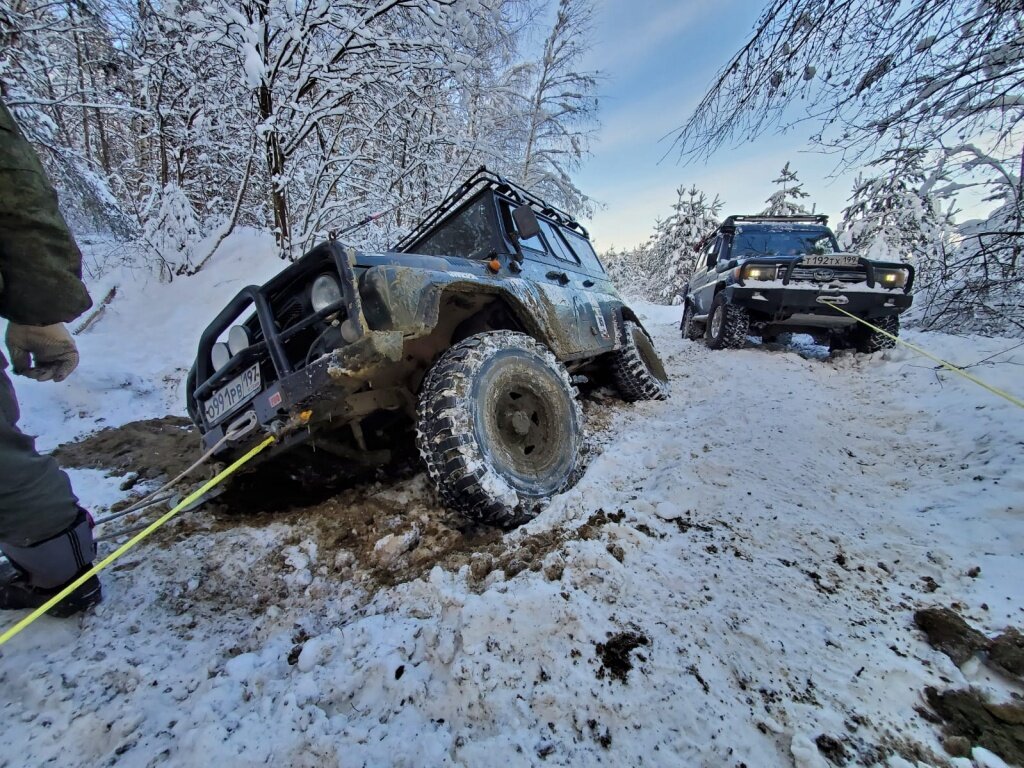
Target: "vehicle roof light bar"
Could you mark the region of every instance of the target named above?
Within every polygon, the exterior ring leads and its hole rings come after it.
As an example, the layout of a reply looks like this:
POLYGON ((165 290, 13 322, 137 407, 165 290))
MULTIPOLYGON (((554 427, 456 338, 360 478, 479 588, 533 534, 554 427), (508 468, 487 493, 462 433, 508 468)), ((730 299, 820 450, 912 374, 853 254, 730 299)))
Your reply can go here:
POLYGON ((782 216, 754 215, 732 215, 726 218, 722 225, 724 227, 732 227, 739 223, 813 223, 827 225, 828 221, 828 215, 824 214, 810 214, 806 215, 782 216))

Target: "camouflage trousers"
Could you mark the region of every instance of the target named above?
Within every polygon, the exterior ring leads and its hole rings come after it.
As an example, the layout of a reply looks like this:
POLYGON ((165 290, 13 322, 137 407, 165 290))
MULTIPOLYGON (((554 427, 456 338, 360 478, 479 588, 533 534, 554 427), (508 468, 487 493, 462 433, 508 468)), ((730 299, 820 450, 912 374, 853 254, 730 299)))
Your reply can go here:
POLYGON ((50 538, 70 527, 78 515, 77 498, 73 495, 69 479, 53 458, 36 453, 34 438, 23 433, 16 427, 20 414, 13 386, 6 374, 7 361, 0 352, 0 550, 7 551, 32 545, 50 538))

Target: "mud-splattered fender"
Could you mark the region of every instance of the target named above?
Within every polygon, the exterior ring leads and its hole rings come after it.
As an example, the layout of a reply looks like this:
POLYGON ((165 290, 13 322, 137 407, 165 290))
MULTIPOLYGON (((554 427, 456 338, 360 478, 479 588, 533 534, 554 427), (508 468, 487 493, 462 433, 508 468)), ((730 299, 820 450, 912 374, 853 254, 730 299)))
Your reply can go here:
POLYGON ((518 320, 530 334, 546 345, 561 359, 572 358, 578 346, 574 341, 574 329, 563 328, 549 299, 533 282, 505 275, 492 275, 483 263, 464 266, 459 264, 459 269, 424 269, 423 266, 381 265, 367 268, 360 277, 360 293, 368 326, 374 330, 401 331, 406 338, 414 338, 429 334, 438 323, 443 297, 450 292, 478 295, 482 292, 502 298, 518 320))

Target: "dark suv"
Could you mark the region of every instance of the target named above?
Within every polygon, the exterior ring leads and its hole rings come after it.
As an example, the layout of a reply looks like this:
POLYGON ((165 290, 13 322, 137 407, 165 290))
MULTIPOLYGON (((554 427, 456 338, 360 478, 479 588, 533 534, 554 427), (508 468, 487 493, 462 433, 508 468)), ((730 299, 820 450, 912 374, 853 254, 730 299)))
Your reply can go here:
POLYGON ((893 338, 870 329, 834 308, 839 307, 897 337, 899 330, 899 314, 911 306, 914 269, 910 264, 879 262, 841 251, 824 215, 811 216, 731 216, 699 246, 699 265, 684 292, 684 310, 681 325, 682 336, 694 340, 704 337, 712 349, 743 347, 750 333, 770 342, 783 332, 808 333, 834 350, 852 348, 864 353, 894 347, 893 338))
POLYGON ((280 436, 272 450, 302 464, 329 457, 339 468, 387 464, 404 437, 414 433, 419 453, 445 504, 476 520, 512 525, 534 516, 540 501, 573 485, 582 471, 582 417, 575 384, 607 374, 627 401, 667 397, 667 376, 650 338, 633 312, 623 303, 596 256, 585 229, 571 217, 514 184, 481 168, 388 253, 366 253, 332 240, 319 245, 264 285, 244 287, 203 333, 187 386, 188 409, 209 450, 227 435, 245 435, 219 448, 224 459, 234 458, 267 432, 280 436))

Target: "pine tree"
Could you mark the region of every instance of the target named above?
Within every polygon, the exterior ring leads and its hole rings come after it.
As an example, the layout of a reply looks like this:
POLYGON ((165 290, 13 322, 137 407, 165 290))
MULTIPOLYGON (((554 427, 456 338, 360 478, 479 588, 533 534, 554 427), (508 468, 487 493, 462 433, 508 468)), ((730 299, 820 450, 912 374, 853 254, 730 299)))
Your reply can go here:
POLYGON ((693 272, 698 258, 697 245, 718 226, 722 203, 717 195, 710 201, 705 193, 694 186, 688 189, 681 185, 677 190, 677 199, 672 208, 672 213, 666 218, 657 220, 652 235, 647 241, 631 251, 607 254, 614 264, 609 270, 613 280, 624 290, 653 301, 679 303, 684 288, 693 272))
POLYGON ((781 189, 774 193, 766 200, 767 206, 760 215, 771 216, 787 216, 808 214, 809 212, 805 207, 796 201, 810 196, 803 190, 796 173, 790 169, 790 164, 788 160, 781 171, 780 176, 772 182, 779 185, 781 189))
POLYGON ((688 190, 681 186, 677 191, 677 201, 674 206, 670 226, 665 234, 661 247, 668 257, 668 269, 659 292, 659 298, 675 301, 680 297, 696 266, 698 244, 721 223, 718 218, 723 203, 717 195, 710 201, 704 192, 693 186, 688 190))
POLYGON ((950 214, 943 211, 939 203, 931 193, 923 170, 922 157, 903 152, 898 155, 888 155, 873 164, 881 172, 867 177, 860 175, 855 179, 849 205, 844 210, 837 234, 842 248, 875 260, 895 262, 906 261, 925 271, 931 270, 948 245, 951 228, 950 214))

